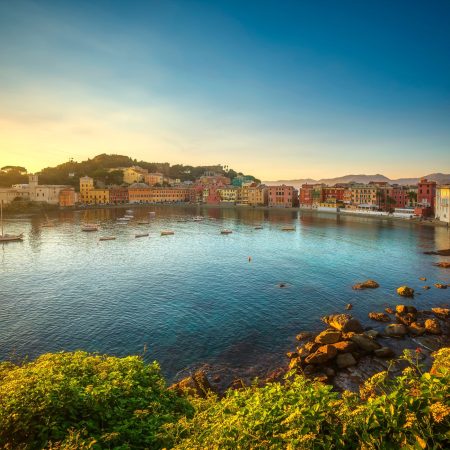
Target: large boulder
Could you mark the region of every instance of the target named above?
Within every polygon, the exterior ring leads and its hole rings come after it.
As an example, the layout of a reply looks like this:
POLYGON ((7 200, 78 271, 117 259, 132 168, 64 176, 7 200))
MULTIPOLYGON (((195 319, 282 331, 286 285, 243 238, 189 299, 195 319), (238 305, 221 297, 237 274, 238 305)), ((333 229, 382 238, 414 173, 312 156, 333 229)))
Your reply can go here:
POLYGON ((385 334, 390 337, 394 337, 399 338, 405 336, 407 333, 407 329, 405 325, 401 324, 391 324, 385 327, 385 334))
POLYGON ((331 315, 323 317, 322 320, 327 324, 333 328, 344 333, 349 332, 361 333, 363 330, 361 323, 348 314, 338 314, 334 315, 331 315))
POLYGON ((354 290, 373 289, 377 288, 380 286, 379 285, 376 281, 372 280, 366 280, 366 281, 353 285, 352 288, 354 290))
POLYGON ((408 327, 408 332, 412 335, 416 336, 420 336, 424 334, 426 330, 425 331, 425 327, 421 324, 417 322, 412 322, 408 327))
POLYGON ((336 359, 336 363, 337 367, 341 369, 356 365, 356 360, 352 354, 350 353, 343 353, 338 355, 336 359))
POLYGON ((334 358, 337 354, 337 349, 332 345, 323 345, 317 349, 317 351, 313 353, 306 357, 305 362, 307 364, 321 364, 325 363, 334 358))
POLYGON ((370 312, 368 315, 369 318, 376 321, 389 322, 390 320, 389 316, 385 313, 379 312, 370 312))
POLYGON ((351 341, 342 341, 332 344, 335 347, 339 353, 345 353, 357 351, 358 347, 356 343, 351 341))
POLYGON ((355 343, 358 347, 367 352, 371 352, 381 347, 381 345, 379 344, 373 339, 363 334, 355 334, 355 335, 351 337, 351 341, 355 343))
POLYGON ((170 387, 170 389, 176 391, 178 394, 183 395, 195 396, 197 397, 206 398, 209 393, 214 392, 214 390, 211 385, 206 374, 203 370, 199 370, 192 375, 185 378, 170 387))
POLYGON ((396 313, 401 314, 406 314, 408 313, 417 314, 417 309, 413 306, 398 304, 400 305, 396 305, 396 313))
POLYGON ((397 289, 397 293, 399 296, 406 297, 413 297, 414 295, 414 289, 411 288, 407 286, 402 286, 397 289))
POLYGON ((296 340, 299 341, 301 341, 307 339, 311 337, 311 333, 309 332, 301 332, 296 336, 296 340))
POLYGON ((432 311, 434 315, 442 319, 445 319, 450 318, 450 309, 446 308, 441 308, 435 307, 437 308, 432 308, 432 311))
POLYGON ((398 314, 397 312, 396 317, 397 321, 407 326, 411 325, 412 323, 416 321, 416 314, 410 313, 402 314, 398 314))
POLYGON ((438 320, 436 319, 427 319, 425 322, 425 327, 426 331, 430 334, 438 335, 442 334, 442 331, 438 320))
POLYGON ((321 344, 333 344, 337 342, 341 339, 341 332, 333 329, 329 329, 322 332, 315 338, 315 342, 321 344))

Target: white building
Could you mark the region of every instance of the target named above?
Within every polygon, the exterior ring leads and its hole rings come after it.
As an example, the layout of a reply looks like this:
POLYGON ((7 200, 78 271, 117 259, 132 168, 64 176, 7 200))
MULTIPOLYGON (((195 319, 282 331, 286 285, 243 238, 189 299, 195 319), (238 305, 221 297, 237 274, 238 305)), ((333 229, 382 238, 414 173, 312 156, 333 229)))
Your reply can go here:
POLYGON ((450 185, 441 185, 436 187, 435 212, 435 218, 443 222, 450 223, 450 185))

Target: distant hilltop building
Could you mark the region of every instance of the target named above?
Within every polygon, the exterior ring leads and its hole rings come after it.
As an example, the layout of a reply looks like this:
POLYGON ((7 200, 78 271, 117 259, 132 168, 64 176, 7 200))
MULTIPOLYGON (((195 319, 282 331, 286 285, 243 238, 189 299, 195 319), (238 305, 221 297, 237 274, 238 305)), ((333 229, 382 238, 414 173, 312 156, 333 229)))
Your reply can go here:
POLYGON ((142 168, 138 166, 134 166, 123 169, 123 178, 125 183, 130 184, 144 181, 144 178, 147 173, 148 175, 148 170, 142 168))

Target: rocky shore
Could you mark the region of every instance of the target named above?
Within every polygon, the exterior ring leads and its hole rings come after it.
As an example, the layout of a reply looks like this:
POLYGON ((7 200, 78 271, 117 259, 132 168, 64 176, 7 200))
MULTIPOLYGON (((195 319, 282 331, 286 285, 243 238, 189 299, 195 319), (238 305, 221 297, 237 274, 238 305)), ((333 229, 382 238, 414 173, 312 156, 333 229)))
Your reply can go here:
MULTIPOLYGON (((400 358, 406 348, 412 351, 426 368, 431 367, 431 353, 443 347, 450 346, 450 308, 446 305, 425 310, 420 310, 413 305, 399 303, 382 311, 369 312, 368 317, 373 325, 365 327, 356 319, 347 313, 329 315, 322 318, 325 327, 321 332, 314 334, 307 332, 300 332, 296 338, 298 345, 286 353, 286 364, 279 367, 258 380, 259 385, 274 381, 281 381, 288 372, 293 371, 308 377, 331 385, 338 391, 348 390, 356 392, 365 380, 376 373, 389 369, 389 373, 393 376, 399 375, 405 364, 400 358)), ((211 390, 223 394, 228 388, 236 389, 252 382, 246 376, 230 378, 230 373, 222 373, 214 367, 202 367, 171 387, 180 392, 188 390, 192 394, 204 396, 211 390)), ((397 289, 398 298, 412 299, 415 291, 407 286, 402 286, 397 289)), ((376 289, 379 285, 373 279, 354 285, 353 289, 376 289)))

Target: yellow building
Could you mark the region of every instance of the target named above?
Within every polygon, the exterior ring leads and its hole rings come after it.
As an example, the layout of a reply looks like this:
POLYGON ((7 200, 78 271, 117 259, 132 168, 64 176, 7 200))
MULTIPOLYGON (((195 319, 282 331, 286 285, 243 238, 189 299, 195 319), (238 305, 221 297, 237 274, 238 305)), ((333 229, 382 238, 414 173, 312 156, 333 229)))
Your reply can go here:
POLYGON ((262 206, 267 205, 268 197, 267 189, 263 186, 252 186, 247 188, 247 204, 251 206, 262 206))
POLYGON ((137 183, 144 181, 145 175, 148 174, 148 170, 142 168, 138 166, 134 166, 123 169, 123 178, 124 182, 128 184, 137 183))
POLYGON ((236 187, 230 186, 225 186, 218 189, 216 190, 219 194, 221 201, 221 202, 230 203, 236 203, 238 196, 238 190, 240 190, 236 187))
POLYGON ((378 190, 378 187, 366 185, 356 185, 348 188, 344 195, 344 201, 348 202, 352 205, 357 207, 363 205, 367 207, 378 207, 378 203, 379 203, 377 194, 378 190))
POLYGON ((83 203, 89 203, 89 194, 94 188, 94 182, 93 178, 86 176, 85 177, 81 177, 79 181, 80 185, 80 202, 83 203))
POLYGON ((450 223, 450 185, 441 185, 436 187, 435 211, 435 218, 443 222, 450 223))

